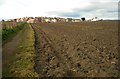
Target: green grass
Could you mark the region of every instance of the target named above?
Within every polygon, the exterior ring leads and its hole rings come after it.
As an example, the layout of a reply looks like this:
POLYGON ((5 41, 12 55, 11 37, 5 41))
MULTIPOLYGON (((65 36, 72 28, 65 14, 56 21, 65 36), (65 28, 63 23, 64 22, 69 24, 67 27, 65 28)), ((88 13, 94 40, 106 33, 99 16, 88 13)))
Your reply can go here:
POLYGON ((34 41, 34 32, 32 28, 27 24, 25 28, 25 29, 22 30, 22 35, 24 36, 21 36, 22 40, 20 44, 17 48, 13 55, 12 56, 10 61, 9 59, 7 64, 10 65, 5 69, 3 73, 3 77, 38 77, 38 75, 34 70, 34 64, 35 64, 34 60, 35 56, 34 41))
POLYGON ((7 42, 7 40, 11 39, 13 37, 25 26, 26 26, 26 23, 20 23, 22 24, 17 24, 16 27, 10 28, 8 28, 2 29, 2 40, 3 44, 7 42))
POLYGON ((0 28, 0 48, 2 48, 2 30, 0 28))

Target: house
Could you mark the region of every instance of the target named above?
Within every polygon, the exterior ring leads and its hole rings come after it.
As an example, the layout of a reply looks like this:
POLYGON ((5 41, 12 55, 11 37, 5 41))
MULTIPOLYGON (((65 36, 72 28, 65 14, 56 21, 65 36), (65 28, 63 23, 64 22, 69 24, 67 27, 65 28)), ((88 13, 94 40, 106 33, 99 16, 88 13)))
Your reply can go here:
POLYGON ((46 17, 45 16, 44 21, 48 23, 51 22, 50 17, 46 17))
POLYGON ((21 22, 21 18, 17 18, 16 22, 21 22))
POLYGON ((75 19, 75 22, 80 22, 82 20, 78 19, 75 19))
POLYGON ((68 18, 67 17, 66 22, 72 22, 72 18, 68 18))
POLYGON ((61 22, 66 22, 66 19, 65 18, 61 18, 61 22))
MULTIPOLYGON (((101 19, 98 19, 97 17, 87 20, 83 17, 84 18, 78 19, 68 18, 54 17, 44 17, 40 16, 42 17, 34 17, 36 18, 30 17, 25 17, 13 19, 8 20, 14 22, 21 22, 34 23, 47 22, 48 23, 53 22, 51 23, 62 22, 74 22, 87 21, 96 21, 101 19)), ((101 20, 102 21, 102 18, 101 20)))
POLYGON ((29 23, 34 23, 35 21, 34 17, 33 19, 31 18, 26 22, 29 23))
POLYGON ((82 20, 78 19, 72 19, 72 22, 80 22, 82 20))
POLYGON ((2 29, 3 25, 1 24, 5 21, 1 20, 3 21, 0 21, 0 31, 2 29))
POLYGON ((61 22, 61 18, 60 17, 56 17, 57 22, 61 22))
POLYGON ((37 23, 41 22, 41 18, 39 17, 35 17, 35 18, 34 22, 37 23))
POLYGON ((92 21, 102 21, 102 19, 97 18, 99 17, 95 17, 90 20, 92 21))
POLYGON ((50 18, 50 22, 54 22, 53 23, 57 22, 57 19, 55 18, 50 18))

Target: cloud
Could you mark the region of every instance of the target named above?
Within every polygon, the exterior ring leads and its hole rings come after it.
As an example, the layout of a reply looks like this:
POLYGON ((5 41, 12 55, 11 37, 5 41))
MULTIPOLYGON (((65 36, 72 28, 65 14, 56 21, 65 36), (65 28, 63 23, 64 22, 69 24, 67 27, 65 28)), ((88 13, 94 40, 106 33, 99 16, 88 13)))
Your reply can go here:
POLYGON ((66 12, 64 13, 58 14, 59 16, 66 17, 72 17, 77 18, 75 17, 80 17, 80 14, 78 13, 70 12, 66 12))
POLYGON ((2 6, 6 1, 7 0, 0 0, 0 6, 2 6))
POLYGON ((3 1, 5 0, 0 0, 0 8, 1 12, 0 13, 0 17, 9 18, 14 18, 28 16, 50 16, 67 17, 80 18, 84 16, 84 17, 91 18, 96 16, 102 18, 117 18, 118 6, 117 7, 118 3, 119 0, 96 0, 98 1, 94 0, 7 0, 3 1))
MULTIPOLYGON (((62 12, 58 11, 60 12, 56 11, 58 12, 53 11, 54 16, 55 14, 60 16, 67 17, 84 17, 82 16, 89 18, 97 17, 102 18, 112 18, 117 19, 118 18, 118 14, 116 13, 118 13, 118 9, 116 8, 118 8, 117 4, 119 3, 117 2, 106 2, 101 1, 97 2, 89 2, 89 5, 86 6, 81 8, 82 7, 78 7, 72 8, 70 12, 69 11, 67 12, 62 12)), ((51 11, 50 13, 52 13, 51 11)))

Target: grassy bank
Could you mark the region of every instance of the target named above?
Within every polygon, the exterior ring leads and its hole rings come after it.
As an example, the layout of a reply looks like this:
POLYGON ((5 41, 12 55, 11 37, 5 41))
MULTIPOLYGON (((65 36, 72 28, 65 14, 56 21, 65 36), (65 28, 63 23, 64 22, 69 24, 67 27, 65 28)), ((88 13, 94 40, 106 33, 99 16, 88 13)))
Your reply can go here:
MULTIPOLYGON (((16 23, 16 27, 10 28, 6 28, 2 29, 2 39, 3 45, 5 43, 13 37, 25 26, 26 26, 27 23, 23 23, 19 24, 21 23, 16 23)), ((5 23, 4 22, 4 24, 5 24, 5 23)))
POLYGON ((34 70, 34 60, 35 56, 34 41, 34 32, 32 28, 27 24, 26 23, 25 29, 22 30, 22 35, 21 33, 22 37, 21 35, 22 40, 16 50, 13 54, 10 61, 6 63, 10 66, 3 72, 4 73, 3 76, 6 77, 36 77, 38 76, 36 72, 34 70))

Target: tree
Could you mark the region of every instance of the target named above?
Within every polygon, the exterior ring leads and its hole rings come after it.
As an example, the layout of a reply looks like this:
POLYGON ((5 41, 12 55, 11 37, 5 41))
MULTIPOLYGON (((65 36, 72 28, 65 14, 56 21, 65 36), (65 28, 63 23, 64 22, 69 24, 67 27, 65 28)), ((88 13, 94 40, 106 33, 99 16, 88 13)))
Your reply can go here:
POLYGON ((2 23, 3 22, 6 20, 2 19, 2 23))
POLYGON ((85 17, 80 18, 83 20, 81 21, 85 21, 85 17))

